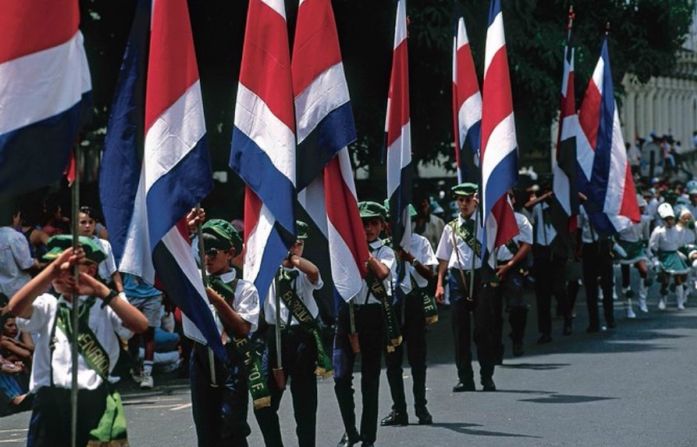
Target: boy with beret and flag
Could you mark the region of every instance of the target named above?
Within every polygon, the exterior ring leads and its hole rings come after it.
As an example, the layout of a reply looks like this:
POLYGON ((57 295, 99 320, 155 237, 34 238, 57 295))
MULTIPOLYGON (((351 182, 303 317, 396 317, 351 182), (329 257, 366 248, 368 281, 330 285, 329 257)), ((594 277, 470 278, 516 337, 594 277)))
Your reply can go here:
POLYGON ((444 278, 447 270, 452 308, 452 322, 454 341, 455 359, 458 375, 458 383, 453 387, 453 392, 475 391, 474 376, 471 364, 471 342, 473 338, 477 346, 481 381, 484 391, 496 391, 493 377, 495 360, 493 327, 494 321, 493 300, 480 299, 480 293, 482 270, 482 225, 478 213, 477 185, 472 183, 463 183, 451 188, 460 211, 459 216, 445 226, 436 253, 439 263, 436 290, 436 299, 440 304, 444 300, 444 278))
MULTIPOLYGON (((400 300, 395 300, 394 312, 401 324, 401 330, 406 346, 407 356, 412 375, 415 412, 420 425, 432 425, 433 419, 426 406, 426 326, 438 322, 437 307, 434 298, 428 288, 429 282, 435 278, 434 270, 439 263, 427 238, 412 232, 409 247, 405 249, 399 248, 396 253, 406 264, 406 273, 400 285, 402 291, 400 300)), ((402 366, 404 351, 404 343, 385 355, 388 381, 393 401, 392 412, 380 421, 382 426, 401 426, 408 425, 402 366)), ((417 213, 413 205, 409 204, 408 210, 413 218, 417 213)))
MULTIPOLYGON (((207 346, 194 342, 190 360, 190 376, 192 399, 192 410, 200 447, 226 446, 231 447, 248 446, 246 438, 251 432, 247 420, 248 392, 252 394, 255 407, 271 404, 268 391, 262 378, 260 360, 248 336, 256 330, 260 311, 258 293, 253 284, 237 277, 235 271, 231 266, 231 261, 242 249, 242 240, 236 229, 227 221, 220 219, 211 219, 202 226, 205 265, 209 282, 206 292, 228 356, 228 362, 224 363, 211 355, 207 346)), ((190 225, 198 223, 189 219, 190 225)))
POLYGON ((324 377, 331 376, 332 372, 331 359, 325 351, 322 342, 317 318, 319 311, 313 292, 322 288, 323 284, 319 270, 313 263, 302 257, 305 243, 308 237, 308 225, 301 221, 296 221, 297 239, 279 269, 270 287, 264 306, 265 321, 269 326, 266 339, 268 354, 264 360, 264 369, 268 378, 268 384, 271 394, 271 406, 255 410, 255 414, 263 435, 267 447, 283 446, 278 415, 278 410, 284 389, 281 387, 289 377, 299 446, 308 447, 315 445, 316 416, 317 406, 317 375, 324 377), (272 371, 278 364, 276 330, 280 324, 281 373, 283 377, 280 384, 275 380, 272 371))
POLYGON ((77 445, 84 446, 108 445, 113 446, 128 446, 125 417, 119 394, 111 390, 107 378, 117 361, 119 354, 119 341, 117 335, 127 339, 135 332, 140 333, 147 329, 147 319, 125 299, 97 279, 98 264, 105 259, 105 254, 96 243, 83 235, 79 238, 80 248, 74 252, 72 248, 72 235, 59 235, 49 239, 44 260, 51 263, 12 297, 5 311, 17 317, 17 325, 20 330, 32 333, 35 342, 30 387, 35 396, 28 436, 28 446, 68 447, 71 441, 71 380, 73 328, 71 314, 75 296, 78 296, 79 325, 76 336, 78 355, 78 390, 77 445), (79 278, 76 283, 73 271, 74 265, 78 266, 79 278))
POLYGON ((333 357, 335 390, 345 429, 345 433, 338 447, 349 447, 361 442, 363 447, 374 446, 377 432, 379 379, 381 365, 381 354, 386 345, 393 348, 399 345, 401 338, 392 307, 392 281, 396 276, 395 252, 380 239, 380 235, 385 229, 385 221, 387 213, 384 207, 376 202, 365 201, 358 204, 360 214, 369 246, 370 255, 367 264, 368 274, 362 282, 362 289, 347 305, 342 303, 338 311, 333 357), (361 418, 360 433, 356 429, 352 379, 355 359, 357 352, 361 352, 361 387, 363 410, 361 418))

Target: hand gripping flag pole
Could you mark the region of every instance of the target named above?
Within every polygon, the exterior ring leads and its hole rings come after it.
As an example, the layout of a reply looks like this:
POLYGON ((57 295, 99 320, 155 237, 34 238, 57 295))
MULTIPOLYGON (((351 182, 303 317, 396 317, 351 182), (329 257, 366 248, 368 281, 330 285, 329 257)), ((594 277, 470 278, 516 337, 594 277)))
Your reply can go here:
MULTIPOLYGON (((198 247, 201 276, 204 287, 208 287, 208 280, 205 262, 205 248, 202 233, 202 224, 200 221, 197 225, 197 233, 198 247)), ((215 368, 215 355, 213 350, 209 347, 207 348, 210 374, 210 383, 212 387, 218 387, 215 368)), ((197 216, 201 208, 199 202, 195 209, 197 216)))

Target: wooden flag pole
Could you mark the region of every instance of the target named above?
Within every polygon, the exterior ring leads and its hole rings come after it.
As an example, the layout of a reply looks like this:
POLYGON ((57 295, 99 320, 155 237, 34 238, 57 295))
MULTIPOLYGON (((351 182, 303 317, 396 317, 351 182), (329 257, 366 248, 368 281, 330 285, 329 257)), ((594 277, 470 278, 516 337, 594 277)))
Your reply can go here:
MULTIPOLYGON (((72 319, 71 350, 72 365, 71 370, 71 447, 77 447, 78 390, 78 355, 77 336, 79 332, 79 295, 73 292, 72 301, 71 321, 72 319)), ((72 247, 74 252, 78 250, 79 246, 79 220, 80 198, 79 188, 80 184, 81 147, 78 141, 74 148, 74 159, 75 167, 74 180, 72 184, 71 194, 72 236, 72 247)), ((76 286, 79 280, 79 267, 76 263, 73 267, 73 273, 76 286)))

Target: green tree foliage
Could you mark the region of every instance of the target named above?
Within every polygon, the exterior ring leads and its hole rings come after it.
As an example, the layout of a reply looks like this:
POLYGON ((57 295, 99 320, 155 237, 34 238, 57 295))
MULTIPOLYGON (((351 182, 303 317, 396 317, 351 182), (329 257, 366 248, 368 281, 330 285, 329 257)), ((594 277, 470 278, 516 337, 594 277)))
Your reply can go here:
MULTIPOLYGON (((413 151, 415 160, 434 161, 439 154, 451 155, 451 59, 455 9, 464 14, 480 80, 482 76, 488 2, 481 0, 408 0, 413 151)), ((669 74, 674 66, 674 56, 689 28, 694 0, 576 0, 575 42, 577 46, 577 94, 580 98, 596 60, 607 22, 611 23, 610 48, 616 90, 625 72, 633 72, 644 82, 652 76, 669 74)), ((570 2, 565 0, 502 0, 520 151, 524 159, 535 150, 544 150, 549 147, 549 124, 557 113, 567 12, 570 2)), ((394 26, 395 4, 394 0, 333 0, 344 61, 359 137, 354 149, 360 165, 378 165, 384 149, 384 124, 394 26)), ((189 4, 203 91, 207 125, 214 166, 218 170, 226 167, 234 115, 234 101, 241 57, 247 1, 190 0, 189 4)), ((93 80, 96 114, 92 128, 105 127, 134 7, 135 1, 82 0, 82 22, 93 80)), ((287 14, 292 37, 298 1, 287 0, 287 14)))

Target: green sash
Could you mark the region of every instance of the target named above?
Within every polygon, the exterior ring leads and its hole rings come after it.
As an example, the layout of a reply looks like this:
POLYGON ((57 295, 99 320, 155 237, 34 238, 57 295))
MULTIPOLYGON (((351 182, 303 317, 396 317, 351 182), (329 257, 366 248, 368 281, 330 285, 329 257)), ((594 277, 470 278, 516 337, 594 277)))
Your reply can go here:
MULTIPOLYGON (((456 235, 462 239, 473 251, 476 256, 481 258, 481 242, 476 239, 476 235, 474 229, 474 222, 470 219, 466 219, 462 225, 458 225, 458 219, 455 219, 448 224, 456 235)), ((456 250, 457 246, 452 248, 456 250)))
MULTIPOLYGON (((128 447, 126 420, 122 402, 119 393, 114 390, 109 390, 106 399, 105 410, 97 426, 90 431, 90 439, 87 447, 107 446, 122 447, 128 447)), ((79 305, 79 324, 77 338, 77 349, 87 365, 101 377, 105 384, 109 384, 108 379, 110 359, 107 353, 89 326, 89 313, 96 301, 95 297, 89 297, 83 305, 79 305)), ((72 342, 73 334, 71 311, 64 302, 59 302, 55 323, 67 337, 72 342)))
MULTIPOLYGON (((295 270, 288 271, 280 267, 278 274, 275 279, 276 290, 284 304, 289 310, 292 316, 300 323, 300 327, 311 335, 315 341, 317 352, 317 365, 315 374, 324 378, 327 378, 333 375, 332 361, 325 351, 320 334, 319 325, 302 300, 298 297, 297 293, 292 285, 294 280, 299 276, 299 272, 295 270)), ((276 324, 283 324, 277 321, 276 324)))
MULTIPOLYGON (((254 408, 259 409, 271 406, 271 399, 270 392, 265 381, 262 373, 261 360, 261 356, 249 338, 250 337, 238 337, 228 333, 235 348, 243 360, 248 379, 250 395, 252 396, 254 408)), ((233 307, 234 298, 234 294, 238 281, 237 277, 227 285, 221 278, 214 276, 209 276, 209 284, 212 289, 221 295, 230 306, 233 307)))
POLYGON ((388 299, 388 295, 384 285, 384 282, 378 279, 373 273, 369 271, 365 279, 369 289, 369 294, 373 294, 380 302, 383 309, 387 330, 387 352, 393 352, 395 348, 401 344, 402 338, 397 320, 392 306, 388 299))
POLYGON ((410 278, 412 289, 410 294, 414 294, 416 298, 420 298, 423 305, 425 321, 428 326, 438 322, 438 311, 435 299, 435 297, 430 294, 423 288, 419 287, 412 275, 410 273, 410 278))

